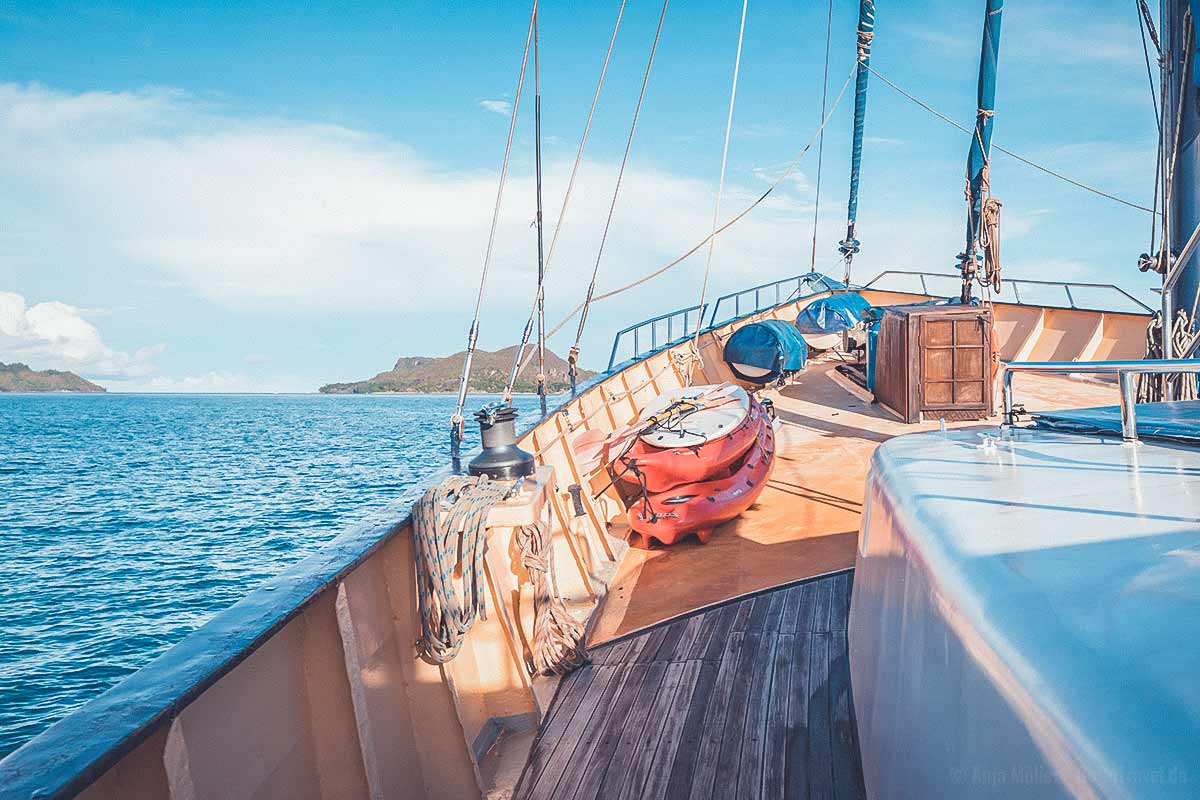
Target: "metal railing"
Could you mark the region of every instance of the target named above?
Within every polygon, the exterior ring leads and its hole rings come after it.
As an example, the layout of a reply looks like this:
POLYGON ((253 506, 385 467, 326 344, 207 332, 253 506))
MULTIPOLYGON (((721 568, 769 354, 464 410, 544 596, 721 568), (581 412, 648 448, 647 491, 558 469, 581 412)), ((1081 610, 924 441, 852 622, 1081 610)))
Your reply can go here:
MULTIPOLYGON (((1003 289, 1011 289, 1011 298, 1002 295, 1000 302, 1102 312, 1153 313, 1154 309, 1127 291, 1113 284, 1051 281, 1006 278, 1001 281, 1003 289), (1114 294, 1137 309, 1097 308, 1080 305, 1076 295, 1081 291, 1100 290, 1114 294), (1062 291, 1065 304, 1028 299, 1028 295, 1034 287, 1049 287, 1062 291), (1026 298, 1022 299, 1021 288, 1026 290, 1026 298)), ((810 272, 766 283, 721 296, 710 304, 705 304, 705 311, 712 305, 707 324, 710 328, 811 295, 843 287, 839 281, 817 273, 810 272)), ((632 351, 622 359, 635 358, 681 340, 694 331, 694 315, 699 306, 691 306, 639 322, 620 331, 615 336, 608 367, 610 371, 618 361, 618 354, 625 343, 632 338, 632 351)), ((878 274, 865 284, 845 287, 853 290, 864 289, 888 290, 878 284, 885 279, 899 277, 916 278, 913 288, 890 290, 916 293, 911 289, 920 286, 919 294, 937 297, 958 295, 957 284, 948 292, 938 292, 932 281, 961 281, 961 274, 897 270, 887 270, 878 274)))
POLYGON ((713 311, 709 321, 710 326, 724 323, 748 314, 774 307, 803 296, 802 292, 807 286, 810 294, 842 287, 840 282, 822 275, 811 273, 806 273, 721 296, 713 304, 713 311), (723 308, 727 309, 732 305, 732 314, 718 320, 718 315, 723 308))
POLYGON ((1120 391, 1120 410, 1123 441, 1134 442, 1138 440, 1136 420, 1137 392, 1136 377, 1141 374, 1168 374, 1183 373, 1200 374, 1200 360, 1188 359, 1171 359, 1167 360, 1128 360, 1081 362, 1013 362, 1004 366, 1003 390, 1004 420, 1006 424, 1014 424, 1012 378, 1018 372, 1105 374, 1117 374, 1120 391))
POLYGON ((697 323, 701 323, 709 305, 705 303, 703 307, 695 305, 645 320, 621 330, 615 335, 607 370, 611 371, 615 365, 623 342, 631 339, 632 351, 626 358, 635 358, 663 347, 674 344, 694 334, 697 323), (649 347, 642 350, 642 343, 648 340, 649 347))
MULTIPOLYGON (((1072 290, 1102 290, 1106 292, 1114 293, 1138 307, 1139 312, 1153 313, 1154 309, 1127 291, 1113 284, 1058 281, 1048 281, 1029 279, 1003 278, 1001 283, 1002 289, 1008 288, 1012 290, 1013 303, 1025 305, 1038 305, 1087 310, 1104 310, 1117 311, 1121 309, 1107 309, 1087 308, 1079 306, 1072 290), (1058 306, 1042 301, 1030 302, 1021 298, 1021 287, 1053 287, 1063 290, 1067 305, 1058 306)), ((875 285, 882 279, 892 276, 910 276, 918 279, 922 294, 937 294, 929 289, 929 278, 961 280, 961 275, 957 273, 937 273, 914 271, 888 270, 878 274, 860 288, 882 288, 875 285)), ((1001 296, 1001 301, 1008 302, 1007 298, 1001 296)))

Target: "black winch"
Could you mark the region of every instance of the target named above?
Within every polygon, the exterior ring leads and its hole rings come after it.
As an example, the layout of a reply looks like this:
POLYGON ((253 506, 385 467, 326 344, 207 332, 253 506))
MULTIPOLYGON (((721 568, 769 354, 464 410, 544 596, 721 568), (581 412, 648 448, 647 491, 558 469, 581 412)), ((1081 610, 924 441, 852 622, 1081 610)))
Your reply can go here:
POLYGON ((488 404, 474 415, 480 426, 483 451, 468 463, 468 473, 472 475, 486 475, 495 480, 511 480, 534 474, 534 456, 522 450, 516 445, 515 422, 517 415, 516 409, 504 403, 488 404))

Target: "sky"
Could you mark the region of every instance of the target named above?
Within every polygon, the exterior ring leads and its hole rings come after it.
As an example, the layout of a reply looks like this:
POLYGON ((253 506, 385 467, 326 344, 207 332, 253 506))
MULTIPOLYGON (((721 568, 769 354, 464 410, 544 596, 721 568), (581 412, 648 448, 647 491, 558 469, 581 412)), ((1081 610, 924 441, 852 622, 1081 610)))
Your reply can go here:
MULTIPOLYGON (((278 3, 0 2, 0 360, 71 370, 118 391, 312 391, 325 382, 365 379, 408 355, 445 356, 463 349, 474 307, 529 16, 529 4, 504 2, 278 3)), ((1135 6, 1125 0, 1082 3, 1009 2, 1004 12, 994 142, 1088 184, 1148 206, 1153 193, 1155 125, 1135 6)), ((709 234, 716 198, 741 6, 733 0, 670 4, 597 282, 598 292, 627 283, 674 259, 709 234)), ((868 99, 855 280, 889 269, 950 272, 963 245, 963 176, 969 138, 873 78, 868 99)), ((774 181, 820 126, 828 4, 749 0, 721 217, 733 216, 774 181)), ((992 193, 1002 201, 1003 269, 1010 277, 1119 283, 1145 298, 1154 282, 1135 268, 1150 239, 1150 214, 1089 194, 998 153, 992 163, 992 193)), ((836 247, 845 230, 853 88, 849 89, 826 126, 820 172, 816 147, 774 195, 716 241, 707 297, 809 271, 816 217, 816 268, 840 271, 836 247)), ((578 180, 546 282, 548 327, 577 305, 586 291, 662 3, 628 0, 578 180)), ((972 125, 984 0, 880 2, 871 64, 885 77, 962 124, 972 125)), ((544 4, 540 13, 545 218, 548 243, 621 0, 544 4)), ((517 343, 536 281, 532 73, 524 90, 481 321, 480 347, 493 350, 517 343)), ((582 366, 603 368, 616 330, 641 319, 698 302, 705 265, 704 249, 669 273, 592 308, 582 340, 582 366)), ((830 104, 854 67, 857 1, 833 1, 828 89, 830 104)), ((549 343, 564 355, 576 335, 573 323, 549 343)))

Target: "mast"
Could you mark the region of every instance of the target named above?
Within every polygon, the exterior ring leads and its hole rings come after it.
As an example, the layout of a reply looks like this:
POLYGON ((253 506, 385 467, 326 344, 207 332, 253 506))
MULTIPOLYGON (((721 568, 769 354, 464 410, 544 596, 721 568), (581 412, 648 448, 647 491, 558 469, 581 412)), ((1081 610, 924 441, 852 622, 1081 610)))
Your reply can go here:
POLYGON ((874 32, 875 0, 861 0, 857 36, 857 62, 850 185, 847 212, 847 231, 845 239, 839 243, 839 253, 845 258, 844 283, 849 284, 852 259, 859 252, 860 243, 855 234, 867 95, 870 55, 874 32))
POLYGON ((977 116, 968 158, 966 191, 968 206, 965 250, 959 257, 963 283, 961 299, 965 304, 971 300, 972 286, 978 272, 977 254, 979 245, 984 197, 988 192, 988 175, 995 103, 996 75, 1000 40, 1003 0, 987 0, 978 78, 977 103, 977 116))
POLYGON ((1196 48, 1195 8, 1186 0, 1165 0, 1162 5, 1162 39, 1164 47, 1162 74, 1165 98, 1161 120, 1163 172, 1163 252, 1169 254, 1163 279, 1162 307, 1163 358, 1191 357, 1195 352, 1175 352, 1172 334, 1178 326, 1189 334, 1194 331, 1200 275, 1200 261, 1197 257, 1193 234, 1200 225, 1200 171, 1195 161, 1198 156, 1197 137, 1200 132, 1200 121, 1196 114, 1197 81, 1193 71, 1196 48))
MULTIPOLYGON (((544 260, 542 170, 542 157, 540 73, 538 40, 539 30, 539 22, 535 12, 533 31, 535 96, 535 152, 536 198, 537 260, 537 329, 538 333, 537 354, 538 359, 537 388, 541 412, 544 416, 547 412, 545 361, 545 329, 543 284, 545 271, 544 260)), ((521 353, 519 347, 517 356, 519 360, 521 353)))

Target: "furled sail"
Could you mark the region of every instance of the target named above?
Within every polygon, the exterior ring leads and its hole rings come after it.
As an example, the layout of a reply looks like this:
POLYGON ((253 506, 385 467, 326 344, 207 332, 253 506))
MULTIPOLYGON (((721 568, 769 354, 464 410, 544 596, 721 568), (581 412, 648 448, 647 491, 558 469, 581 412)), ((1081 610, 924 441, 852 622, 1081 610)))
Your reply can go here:
POLYGON ((959 256, 963 280, 962 301, 967 303, 971 297, 972 285, 978 271, 977 253, 981 235, 985 196, 988 192, 989 166, 994 113, 997 66, 1000 41, 1003 0, 987 0, 978 79, 978 96, 976 122, 972 137, 967 166, 967 193, 968 211, 965 251, 959 256))
POLYGON ((853 257, 859 251, 860 243, 855 234, 861 166, 869 70, 870 53, 874 35, 875 0, 861 0, 857 33, 857 61, 850 186, 847 214, 847 231, 845 239, 839 243, 839 251, 845 260, 845 281, 849 282, 850 268, 853 257))

